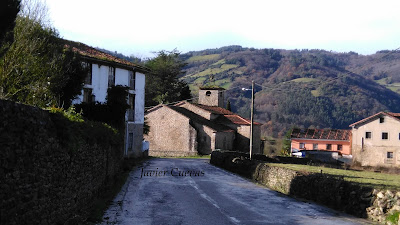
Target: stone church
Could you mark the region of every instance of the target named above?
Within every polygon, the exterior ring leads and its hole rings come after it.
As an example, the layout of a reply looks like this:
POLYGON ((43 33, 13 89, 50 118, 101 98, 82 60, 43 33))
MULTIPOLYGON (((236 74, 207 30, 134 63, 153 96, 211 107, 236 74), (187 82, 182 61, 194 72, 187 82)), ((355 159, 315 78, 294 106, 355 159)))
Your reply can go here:
MULTIPOLYGON (((146 141, 150 141, 149 156, 179 156, 204 155, 209 154, 216 149, 249 152, 250 130, 251 123, 249 119, 244 118, 224 108, 224 88, 200 88, 199 93, 199 99, 198 103, 192 103, 187 101, 183 101, 173 105, 169 105, 161 104, 150 109, 146 112, 145 116, 150 127, 150 132, 144 136, 146 141)), ((262 154, 260 138, 260 123, 253 122, 253 154, 262 154)))

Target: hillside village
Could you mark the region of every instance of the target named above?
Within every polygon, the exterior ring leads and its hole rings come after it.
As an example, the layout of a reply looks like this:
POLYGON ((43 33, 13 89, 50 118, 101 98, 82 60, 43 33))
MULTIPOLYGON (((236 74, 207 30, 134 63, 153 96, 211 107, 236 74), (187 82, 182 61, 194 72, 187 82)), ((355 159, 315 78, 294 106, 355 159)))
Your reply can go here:
MULTIPOLYGON (((398 217, 400 212, 400 184, 397 176, 400 166, 400 66, 400 52, 384 50, 366 57, 353 52, 339 53, 322 50, 289 50, 244 48, 240 46, 231 46, 184 53, 160 50, 154 58, 138 59, 60 37, 57 33, 26 15, 15 14, 13 28, 4 31, 5 37, 1 37, 0 58, 0 194, 0 224, 50 224, 87 222, 90 212, 98 199, 116 186, 120 179, 127 180, 130 172, 144 161, 166 157, 208 157, 212 164, 254 180, 285 194, 312 200, 339 209, 343 207, 347 213, 381 222, 393 214, 398 217), (285 165, 334 168, 345 171, 352 169, 391 172, 390 178, 395 184, 352 182, 352 176, 332 174, 315 171, 288 169, 285 165), (332 183, 343 190, 334 201, 317 191, 314 199, 303 179, 322 184, 332 183), (279 181, 271 184, 266 180, 268 176, 279 181), (270 148, 278 140, 281 144, 270 148), (353 211, 348 207, 356 205, 353 211)), ((201 193, 193 180, 189 185, 201 193)))

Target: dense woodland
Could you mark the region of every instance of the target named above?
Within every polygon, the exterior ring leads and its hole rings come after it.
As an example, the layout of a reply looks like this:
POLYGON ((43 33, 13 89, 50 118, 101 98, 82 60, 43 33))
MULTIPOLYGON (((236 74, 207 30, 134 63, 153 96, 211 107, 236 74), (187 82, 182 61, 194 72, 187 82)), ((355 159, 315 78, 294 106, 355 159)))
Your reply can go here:
POLYGON ((263 124, 263 136, 282 137, 290 127, 295 126, 303 128, 340 128, 349 129, 350 124, 380 111, 400 112, 400 52, 384 50, 372 55, 364 56, 353 52, 345 53, 332 52, 321 50, 285 50, 244 48, 240 46, 230 46, 221 48, 187 53, 180 56, 188 63, 185 68, 186 74, 180 78, 190 85, 193 95, 197 94, 198 87, 209 84, 218 85, 226 88, 225 98, 231 102, 231 110, 249 118, 251 91, 242 91, 242 88, 250 88, 252 79, 256 84, 255 107, 256 112, 255 119, 263 124))

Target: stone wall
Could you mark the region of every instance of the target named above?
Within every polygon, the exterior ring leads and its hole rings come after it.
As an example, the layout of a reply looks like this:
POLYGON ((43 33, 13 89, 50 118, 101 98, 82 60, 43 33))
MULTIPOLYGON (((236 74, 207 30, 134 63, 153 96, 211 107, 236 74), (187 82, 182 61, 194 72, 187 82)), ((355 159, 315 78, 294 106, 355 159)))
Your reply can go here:
POLYGON ((206 89, 200 89, 199 92, 199 104, 211 106, 216 106, 224 108, 224 92, 225 90, 221 88, 213 88, 209 89, 205 88, 206 89))
POLYGON ((125 156, 127 157, 131 157, 136 158, 143 157, 142 147, 143 135, 143 126, 145 125, 138 123, 133 123, 127 122, 125 126, 126 126, 126 131, 125 135, 126 145, 125 147, 126 151, 125 156), (129 147, 130 143, 129 137, 130 133, 133 135, 132 146, 130 146, 129 147))
POLYGON ((188 118, 173 110, 166 106, 161 106, 153 111, 149 112, 146 116, 150 130, 148 134, 144 136, 146 140, 150 143, 149 155, 154 155, 158 152, 164 151, 169 152, 182 152, 183 155, 189 152, 195 152, 197 155, 196 142, 196 138, 197 134, 194 128, 190 125, 189 118, 188 118))
MULTIPOLYGON (((276 166, 272 166, 262 161, 255 160, 251 161, 247 159, 245 154, 241 153, 214 151, 211 156, 210 162, 215 165, 244 176, 282 193, 300 198, 314 201, 325 205, 331 208, 342 211, 360 217, 383 223, 388 215, 396 211, 400 211, 400 191, 378 190, 358 185, 358 184, 346 181, 342 177, 316 173, 300 172, 276 166)), ((271 159, 256 155, 254 158, 264 159, 270 162, 275 162, 280 159, 271 159)))
POLYGON ((362 148, 358 145, 352 144, 353 161, 358 163, 363 166, 373 166, 378 167, 376 166, 389 167, 400 167, 400 151, 398 146, 365 146, 362 148), (388 151, 393 153, 393 158, 389 159, 388 160, 387 156, 388 151))
POLYGON ((115 176, 120 172, 123 158, 123 138, 117 135, 110 129, 98 123, 72 122, 59 114, 50 113, 41 109, 8 101, 0 100, 0 224, 80 224, 85 221, 93 201, 111 185, 113 184, 115 176), (111 142, 107 141, 115 135, 116 139, 111 142))

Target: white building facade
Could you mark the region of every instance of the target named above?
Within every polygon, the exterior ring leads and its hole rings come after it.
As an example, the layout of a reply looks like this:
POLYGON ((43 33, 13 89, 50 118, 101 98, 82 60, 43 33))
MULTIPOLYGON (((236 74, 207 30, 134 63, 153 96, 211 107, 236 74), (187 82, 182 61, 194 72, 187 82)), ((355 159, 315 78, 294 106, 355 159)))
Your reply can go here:
POLYGON ((380 112, 376 114, 350 125, 352 128, 352 143, 353 159, 358 162, 363 166, 382 166, 391 167, 400 166, 400 113, 380 112))
POLYGON ((145 102, 145 73, 149 71, 145 68, 127 61, 115 57, 80 43, 74 43, 79 45, 78 49, 73 49, 81 54, 89 67, 90 71, 85 81, 84 87, 81 94, 71 104, 79 104, 85 102, 93 102, 106 103, 107 91, 109 87, 120 85, 125 86, 129 88, 128 99, 129 108, 126 112, 125 119, 125 145, 124 153, 125 157, 132 157, 136 158, 142 156, 142 149, 145 102), (102 59, 96 57, 101 54, 102 59))

